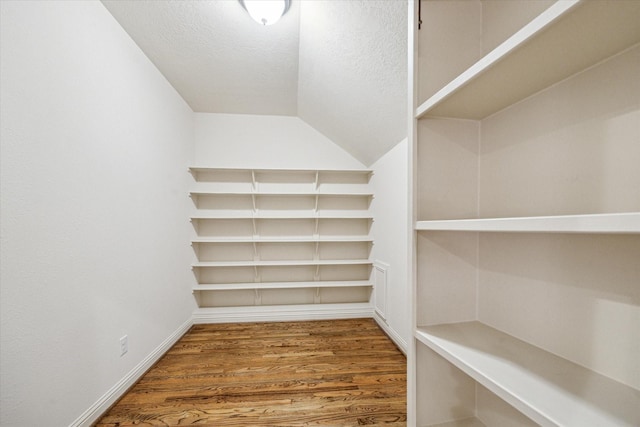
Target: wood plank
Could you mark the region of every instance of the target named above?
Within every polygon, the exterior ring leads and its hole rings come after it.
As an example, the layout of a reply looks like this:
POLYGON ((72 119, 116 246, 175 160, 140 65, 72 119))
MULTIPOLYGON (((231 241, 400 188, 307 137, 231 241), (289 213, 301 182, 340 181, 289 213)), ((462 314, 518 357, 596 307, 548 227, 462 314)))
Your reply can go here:
POLYGON ((202 425, 229 426, 301 426, 406 425, 406 359, 372 319, 349 319, 344 320, 226 324, 200 324, 193 327, 97 423, 95 427, 132 426, 202 425))

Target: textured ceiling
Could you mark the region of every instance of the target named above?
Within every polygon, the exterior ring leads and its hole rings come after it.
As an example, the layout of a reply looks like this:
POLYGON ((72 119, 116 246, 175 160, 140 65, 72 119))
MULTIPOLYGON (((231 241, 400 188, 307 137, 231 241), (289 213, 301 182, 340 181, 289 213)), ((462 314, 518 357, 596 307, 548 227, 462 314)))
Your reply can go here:
POLYGON ((382 1, 327 0, 323 1, 302 1, 300 22, 300 51, 298 93, 298 114, 301 118, 331 139, 364 163, 369 165, 406 136, 407 124, 407 2, 390 0, 382 1))
POLYGON ((264 27, 252 21, 236 0, 197 1, 145 0, 102 0, 105 6, 193 109, 197 112, 282 115, 298 116, 367 165, 372 163, 406 136, 407 111, 406 80, 406 0, 293 0, 289 12, 276 24, 264 27))

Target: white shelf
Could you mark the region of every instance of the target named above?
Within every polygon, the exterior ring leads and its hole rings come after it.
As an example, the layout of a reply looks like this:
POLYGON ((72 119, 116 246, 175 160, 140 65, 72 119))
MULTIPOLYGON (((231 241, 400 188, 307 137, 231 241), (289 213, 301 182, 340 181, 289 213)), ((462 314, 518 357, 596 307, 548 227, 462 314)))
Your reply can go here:
POLYGON ((312 288, 331 288, 354 287, 372 287, 371 281, 366 280, 359 281, 318 281, 296 282, 268 282, 246 283, 207 284, 203 284, 197 285, 192 288, 195 291, 210 291, 233 290, 252 290, 257 289, 261 290, 268 289, 289 289, 312 288))
POLYGON ((204 261, 193 263, 191 267, 258 267, 281 266, 313 266, 336 265, 370 265, 373 263, 369 260, 361 259, 343 259, 339 260, 270 260, 240 261, 204 261))
POLYGON ((627 298, 637 290, 638 239, 640 235, 640 213, 636 189, 640 170, 632 161, 638 156, 638 51, 640 47, 640 1, 592 0, 452 2, 423 0, 410 7, 409 65, 410 98, 414 119, 409 122, 415 220, 412 310, 415 343, 409 359, 413 373, 409 389, 408 421, 411 425, 449 427, 478 423, 516 425, 526 417, 543 426, 640 426, 640 394, 638 378, 637 309, 627 298), (474 416, 479 417, 436 424, 447 419, 474 416), (420 4, 423 23, 421 31, 417 31, 420 4), (468 321, 479 318, 492 325, 468 321))
POLYGON ((640 426, 640 391, 617 382, 478 322, 465 322, 418 328, 415 335, 418 340, 535 421, 544 426, 640 426))
MULTIPOLYGON (((217 307, 205 315, 225 316, 238 313, 240 303, 244 312, 250 306, 263 304, 259 290, 313 288, 316 294, 311 304, 307 292, 282 292, 268 297, 268 303, 287 304, 286 309, 278 311, 279 316, 292 310, 298 315, 297 308, 329 313, 318 305, 332 306, 321 301, 362 301, 362 305, 336 304, 352 313, 360 313, 363 306, 369 309, 368 294, 362 287, 372 287, 369 278, 372 261, 368 260, 373 240, 369 235, 373 217, 368 208, 373 197, 369 181, 372 170, 236 168, 191 167, 190 171, 195 181, 190 193, 196 208, 190 217, 197 235, 191 240, 197 260, 192 266, 198 284, 192 287, 200 305, 217 307), (214 291, 255 290, 257 295, 252 301, 240 295, 214 291), (206 246, 207 243, 230 245, 221 247, 206 246), (229 313, 224 310, 226 305, 233 307, 229 313)), ((257 309, 259 316, 272 316, 270 305, 257 309)))
POLYGON ((366 236, 274 236, 272 237, 200 237, 192 239, 192 243, 321 243, 368 242, 372 242, 373 238, 366 236))
POLYGON ((448 220, 417 221, 415 230, 436 231, 467 231, 490 232, 522 232, 545 233, 615 233, 636 234, 640 233, 640 213, 629 213, 580 215, 525 217, 448 220))
POLYGON ((311 173, 315 172, 322 173, 355 174, 369 175, 373 173, 373 171, 368 169, 310 169, 266 168, 226 168, 200 167, 195 166, 189 168, 189 172, 242 172, 269 173, 311 173))
POLYGON ((239 211, 209 210, 199 210, 198 213, 191 216, 191 220, 208 219, 304 219, 373 219, 372 215, 369 211, 361 210, 355 210, 351 211, 345 210, 339 211, 335 210, 325 211, 303 210, 295 210, 289 211, 285 210, 279 211, 271 211, 263 210, 253 211, 249 210, 243 211, 239 211))
POLYGON ((452 117, 472 119, 482 119, 534 94, 545 88, 593 65, 639 42, 640 38, 640 1, 615 2, 567 0, 557 2, 544 12, 420 105, 415 112, 416 119, 426 116, 437 117, 452 117))
POLYGON ((222 190, 195 190, 188 193, 192 196, 205 196, 224 195, 237 196, 280 197, 309 197, 313 196, 326 197, 373 197, 373 194, 369 192, 347 191, 338 192, 338 191, 289 191, 244 191, 222 190))

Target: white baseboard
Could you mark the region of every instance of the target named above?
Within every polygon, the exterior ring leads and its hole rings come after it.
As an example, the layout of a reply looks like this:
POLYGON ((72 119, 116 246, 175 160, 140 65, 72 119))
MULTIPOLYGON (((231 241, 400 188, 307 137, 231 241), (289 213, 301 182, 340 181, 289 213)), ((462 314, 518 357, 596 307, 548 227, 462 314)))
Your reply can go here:
POLYGON ((93 423, 104 413, 150 368, 186 333, 193 324, 193 319, 190 318, 184 323, 144 359, 109 390, 105 394, 70 425, 70 427, 89 427, 93 423))
POLYGON ((368 303, 353 303, 349 304, 323 304, 260 306, 226 307, 214 308, 204 308, 196 310, 193 315, 194 324, 207 323, 263 322, 278 321, 289 321, 318 320, 348 318, 373 317, 373 307, 368 303))
POLYGON ((379 314, 376 310, 373 315, 374 319, 377 323, 385 332, 389 337, 406 356, 408 352, 408 345, 406 341, 392 328, 391 328, 379 314))

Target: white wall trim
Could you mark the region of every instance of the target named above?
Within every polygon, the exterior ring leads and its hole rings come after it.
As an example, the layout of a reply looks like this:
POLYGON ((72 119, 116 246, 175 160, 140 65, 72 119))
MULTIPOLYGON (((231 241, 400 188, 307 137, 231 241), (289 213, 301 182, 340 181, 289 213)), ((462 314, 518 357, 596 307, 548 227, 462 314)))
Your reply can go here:
POLYGON ((70 424, 70 427, 88 427, 97 420, 102 415, 137 381, 154 365, 190 328, 194 323, 192 318, 190 318, 185 322, 144 359, 129 372, 79 417, 75 421, 70 424))
POLYGON ((213 323, 258 322, 338 319, 350 318, 373 317, 373 306, 368 303, 354 303, 348 304, 287 305, 267 306, 231 307, 209 308, 204 308, 196 310, 193 315, 194 324, 213 323))
POLYGON ((381 318, 377 312, 374 312, 373 318, 377 323, 385 332, 389 337, 398 347, 406 356, 408 351, 408 345, 406 341, 392 328, 386 323, 384 319, 381 318))

